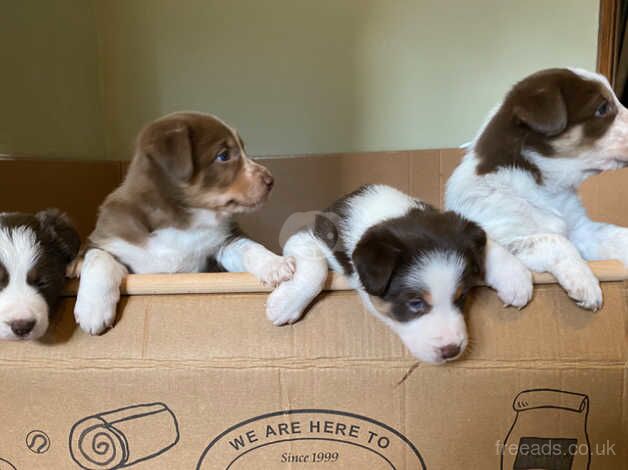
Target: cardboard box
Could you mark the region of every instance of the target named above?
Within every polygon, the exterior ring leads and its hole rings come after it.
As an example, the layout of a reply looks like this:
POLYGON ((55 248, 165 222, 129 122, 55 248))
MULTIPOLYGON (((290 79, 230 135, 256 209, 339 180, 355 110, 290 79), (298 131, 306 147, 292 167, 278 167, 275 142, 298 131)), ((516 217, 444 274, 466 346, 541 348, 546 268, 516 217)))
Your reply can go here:
MULTIPOLYGON (((0 469, 236 469, 259 470, 290 469, 473 469, 628 470, 628 311, 626 286, 628 272, 616 262, 595 263, 594 270, 603 280, 604 308, 596 314, 579 309, 547 275, 538 276, 534 300, 525 310, 504 309, 493 292, 480 286, 467 306, 471 345, 465 359, 444 367, 417 365, 390 331, 364 311, 356 295, 337 276, 299 324, 275 328, 264 317, 265 291, 248 274, 211 274, 130 276, 125 283, 117 327, 100 337, 88 337, 74 327, 72 285, 49 334, 42 343, 0 343, 0 469)), ((437 202, 451 161, 460 153, 436 150, 431 157, 418 153, 351 156, 269 161, 280 181, 268 214, 275 227, 265 226, 266 216, 247 221, 253 234, 276 242, 281 218, 288 212, 318 209, 342 192, 370 179, 395 183, 404 190, 430 193, 437 202), (331 171, 338 176, 330 187, 303 184, 315 169, 323 182, 331 171)), ((610 210, 603 215, 616 221, 624 218, 617 192, 597 183, 584 190, 600 214, 608 197, 610 210)))

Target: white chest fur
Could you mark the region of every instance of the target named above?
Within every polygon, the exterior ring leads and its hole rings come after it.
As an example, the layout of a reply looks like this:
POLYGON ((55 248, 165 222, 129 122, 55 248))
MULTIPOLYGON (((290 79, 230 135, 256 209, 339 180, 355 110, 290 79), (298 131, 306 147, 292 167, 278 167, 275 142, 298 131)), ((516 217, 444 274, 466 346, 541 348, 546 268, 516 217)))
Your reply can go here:
POLYGON ((142 245, 136 245, 123 240, 112 240, 102 247, 113 254, 135 273, 156 273, 199 272, 204 268, 208 257, 216 254, 230 233, 230 226, 227 219, 221 219, 214 212, 197 210, 193 215, 192 223, 185 229, 171 227, 155 230, 142 245))

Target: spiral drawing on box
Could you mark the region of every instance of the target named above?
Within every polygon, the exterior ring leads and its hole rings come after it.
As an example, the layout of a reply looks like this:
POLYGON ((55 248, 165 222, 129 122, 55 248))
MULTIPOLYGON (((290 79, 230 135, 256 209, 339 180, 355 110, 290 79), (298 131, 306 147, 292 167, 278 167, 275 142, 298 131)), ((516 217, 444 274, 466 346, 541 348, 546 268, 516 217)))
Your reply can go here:
POLYGON ((47 434, 40 430, 33 430, 27 434, 26 439, 26 445, 28 449, 32 452, 36 454, 42 454, 48 451, 50 447, 50 440, 47 434))
POLYGON ((71 457, 78 466, 87 470, 112 470, 124 468, 159 456, 175 446, 179 440, 179 426, 175 415, 165 404, 159 403, 140 404, 96 414, 82 419, 75 423, 70 431, 69 446, 71 457))
POLYGON ((16 470, 16 467, 8 461, 2 458, 0 458, 0 470, 16 470))
POLYGON ((514 398, 513 407, 516 414, 513 424, 508 432, 501 450, 501 470, 589 470, 591 458, 590 442, 588 432, 589 397, 584 394, 552 389, 530 389, 520 393, 514 398))

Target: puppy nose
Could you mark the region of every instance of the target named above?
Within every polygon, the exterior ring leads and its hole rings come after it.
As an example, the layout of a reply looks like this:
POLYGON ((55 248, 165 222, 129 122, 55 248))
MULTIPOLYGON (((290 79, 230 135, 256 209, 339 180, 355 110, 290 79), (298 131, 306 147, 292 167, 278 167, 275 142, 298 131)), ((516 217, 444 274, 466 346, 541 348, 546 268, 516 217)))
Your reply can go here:
POLYGON ((266 173, 263 177, 263 181, 269 190, 274 186, 274 180, 273 176, 269 173, 266 173))
POLYGON ((16 336, 23 337, 29 334, 33 329, 36 323, 36 320, 16 320, 9 323, 10 328, 16 336))
POLYGON ((442 358, 446 360, 454 358, 460 354, 461 350, 461 349, 460 345, 454 344, 450 344, 440 348, 440 352, 442 356, 442 358))

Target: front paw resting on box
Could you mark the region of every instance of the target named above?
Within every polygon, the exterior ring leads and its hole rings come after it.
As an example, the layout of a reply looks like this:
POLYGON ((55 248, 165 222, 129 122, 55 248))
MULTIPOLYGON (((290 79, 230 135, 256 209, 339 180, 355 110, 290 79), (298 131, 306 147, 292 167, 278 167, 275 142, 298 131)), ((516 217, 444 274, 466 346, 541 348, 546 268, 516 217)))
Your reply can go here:
POLYGON ((294 257, 290 256, 281 256, 272 254, 265 260, 266 261, 251 272, 258 278, 263 285, 269 287, 275 287, 284 282, 292 279, 296 268, 296 263, 294 257))
POLYGON ((115 302, 106 296, 99 298, 87 298, 78 296, 74 311, 76 323, 80 326, 82 330, 91 335, 97 335, 102 333, 113 325, 115 321, 117 300, 115 302))
POLYGON ((565 272, 561 278, 560 283, 567 292, 570 298, 576 301, 577 305, 582 308, 594 311, 601 309, 603 302, 603 295, 598 280, 585 264, 580 270, 575 266, 565 272))
POLYGON ((125 275, 128 274, 126 267, 121 264, 109 253, 100 249, 91 249, 85 255, 81 273, 80 283, 74 313, 76 321, 84 331, 92 335, 100 334, 113 325, 116 317, 116 309, 120 296, 120 284, 125 275))
POLYGON ((495 289, 498 296, 505 306, 512 306, 518 308, 522 308, 528 304, 532 297, 533 293, 533 285, 531 273, 522 263, 518 262, 504 266, 501 275, 494 278, 490 283, 495 289))
POLYGON ((531 300, 533 293, 533 284, 532 275, 529 269, 515 256, 496 242, 489 240, 487 244, 487 252, 485 280, 489 286, 496 290, 498 296, 505 306, 513 306, 517 308, 523 308, 531 300))
POLYGON ((278 286, 268 297, 266 305, 266 317, 276 326, 293 323, 300 318, 311 299, 307 296, 304 297, 303 294, 294 281, 287 281, 278 286))

